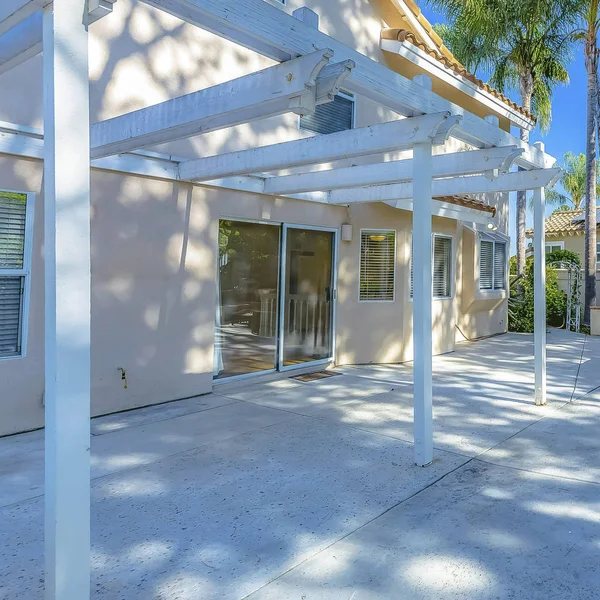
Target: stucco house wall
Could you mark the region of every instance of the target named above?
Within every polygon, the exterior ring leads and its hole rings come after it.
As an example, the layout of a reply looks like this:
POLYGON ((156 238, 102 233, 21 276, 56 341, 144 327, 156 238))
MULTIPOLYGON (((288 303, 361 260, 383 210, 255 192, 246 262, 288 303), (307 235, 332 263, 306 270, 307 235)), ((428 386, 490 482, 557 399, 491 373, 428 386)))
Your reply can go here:
MULTIPOLYGON (((354 231, 352 242, 339 242, 336 353, 338 363, 398 362, 412 359, 412 304, 408 293, 411 213, 380 204, 343 207, 245 193, 92 169, 91 182, 92 208, 92 415, 101 414, 206 393, 212 390, 214 324, 216 305, 216 275, 219 217, 336 227, 350 222, 354 231), (396 295, 394 303, 359 303, 358 299, 360 228, 383 228, 396 230, 396 295), (126 371, 128 387, 124 387, 119 367, 126 371)), ((92 121, 114 116, 269 66, 272 62, 131 0, 118 0, 113 15, 91 26, 92 121)), ((43 202, 41 161, 0 155, 0 189, 35 192, 32 278, 27 357, 0 360, 0 435, 43 426, 44 360, 43 202)), ((433 231, 453 236, 454 293, 451 299, 434 301, 434 352, 452 352, 458 327, 468 338, 506 332, 506 303, 496 299, 476 299, 476 235, 461 222, 434 217, 433 231)), ((310 135, 297 129, 297 116, 287 115, 201 136, 156 149, 186 157, 206 156, 310 135)), ((380 58, 379 33, 382 21, 367 0, 340 8, 340 3, 289 0, 286 11, 305 4, 320 13, 322 30, 373 57, 380 58)), ((41 125, 41 57, 37 57, 0 77, 0 120, 27 125, 41 125)), ((357 97, 356 126, 389 120, 396 116, 369 101, 357 97)), ((507 231, 507 197, 500 197, 497 221, 500 231, 507 231)), ((452 140, 446 150, 462 148, 452 140)))

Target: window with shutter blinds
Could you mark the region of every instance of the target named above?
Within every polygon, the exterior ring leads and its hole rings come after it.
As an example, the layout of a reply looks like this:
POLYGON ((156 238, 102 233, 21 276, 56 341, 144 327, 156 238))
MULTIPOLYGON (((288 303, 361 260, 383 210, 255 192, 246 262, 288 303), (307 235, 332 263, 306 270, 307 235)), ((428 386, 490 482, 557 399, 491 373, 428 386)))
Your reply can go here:
POLYGON ((479 288, 482 290, 502 290, 506 289, 506 260, 507 256, 506 247, 506 242, 493 241, 481 239, 480 244, 479 269, 479 288))
MULTIPOLYGON (((433 298, 448 298, 452 296, 452 238, 447 236, 438 235, 434 235, 432 256, 433 264, 432 275, 433 279, 432 284, 432 292, 433 298)), ((412 258, 413 254, 412 234, 411 236, 410 267, 410 298, 413 298, 414 287, 413 264, 412 258)))
POLYGON ((23 345, 25 294, 29 278, 29 266, 30 258, 27 254, 28 242, 27 237, 28 229, 27 225, 28 217, 28 199, 27 194, 0 191, 0 358, 22 355, 23 345))
POLYGON ((481 240, 480 245, 480 289, 484 290, 493 289, 493 249, 494 243, 489 241, 481 240))
POLYGON ((300 117, 299 128, 301 129, 323 134, 329 134, 354 128, 354 98, 346 95, 336 95, 333 101, 323 104, 317 106, 313 114, 300 117))
POLYGON ((493 279, 494 289, 499 290, 505 289, 505 276, 506 254, 506 243, 495 242, 494 251, 494 275, 493 279))
POLYGON ((394 301, 395 276, 395 231, 385 230, 361 230, 360 266, 359 301, 394 301))

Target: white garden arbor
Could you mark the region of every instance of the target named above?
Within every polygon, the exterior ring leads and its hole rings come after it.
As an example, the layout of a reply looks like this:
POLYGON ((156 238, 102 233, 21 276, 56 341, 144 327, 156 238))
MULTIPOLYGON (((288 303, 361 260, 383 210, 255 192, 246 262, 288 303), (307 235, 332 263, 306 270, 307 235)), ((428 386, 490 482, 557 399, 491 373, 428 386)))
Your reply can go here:
POLYGON ((472 194, 533 189, 535 202, 535 403, 545 404, 544 187, 554 184, 560 173, 541 145, 529 146, 498 127, 494 118, 482 119, 434 94, 426 76, 409 80, 318 31, 309 12, 301 10, 295 17, 262 0, 141 0, 281 63, 260 72, 89 126, 88 23, 110 13, 114 0, 3 0, 0 10, 0 74, 43 50, 44 132, 0 124, 0 153, 44 159, 46 307, 46 586, 48 599, 83 600, 89 597, 90 371, 90 166, 99 168, 319 202, 345 205, 357 202, 381 202, 413 211, 414 253, 414 417, 415 463, 425 467, 433 458, 432 405, 432 267, 431 254, 432 214, 472 222, 487 223, 495 208, 463 199, 472 194), (150 146, 288 112, 307 115, 319 104, 332 101, 342 82, 345 89, 376 102, 406 118, 352 130, 192 160, 175 160, 142 150, 150 146), (413 159, 279 176, 277 170, 320 165, 344 158, 370 156, 401 150, 413 150, 413 159), (431 147, 444 144, 450 134, 476 148, 471 151, 433 156, 431 147), (509 172, 514 163, 524 170, 509 172))

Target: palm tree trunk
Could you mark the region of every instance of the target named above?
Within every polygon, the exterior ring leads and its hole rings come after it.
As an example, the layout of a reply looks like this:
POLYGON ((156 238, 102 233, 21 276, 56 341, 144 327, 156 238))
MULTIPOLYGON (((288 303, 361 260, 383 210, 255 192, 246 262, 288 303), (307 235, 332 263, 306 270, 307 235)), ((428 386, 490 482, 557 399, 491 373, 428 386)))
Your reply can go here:
MULTIPOLYGON (((517 193, 516 210, 516 239, 517 261, 517 275, 522 277, 525 273, 525 267, 526 243, 525 239, 527 202, 525 190, 517 193)), ((522 72, 519 78, 519 83, 522 107, 528 112, 530 111, 533 92, 533 75, 529 72, 522 72)), ((529 143, 529 130, 525 129, 520 129, 520 138, 524 143, 529 143)))
POLYGON ((590 307, 596 305, 596 248, 597 240, 596 229, 597 225, 596 210, 596 132, 598 93, 598 51, 595 34, 587 37, 585 45, 585 54, 587 74, 587 110, 586 133, 586 194, 585 217, 585 244, 584 259, 585 283, 584 324, 590 326, 590 307))

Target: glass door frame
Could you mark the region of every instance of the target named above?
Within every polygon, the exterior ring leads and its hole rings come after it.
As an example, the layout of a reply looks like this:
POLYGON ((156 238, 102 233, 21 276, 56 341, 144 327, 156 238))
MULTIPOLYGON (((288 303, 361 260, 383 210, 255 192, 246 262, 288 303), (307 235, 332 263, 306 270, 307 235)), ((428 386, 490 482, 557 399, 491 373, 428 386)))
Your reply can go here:
MULTIPOLYGON (((218 288, 220 285, 219 229, 221 221, 228 221, 271 226, 276 227, 279 231, 278 258, 279 265, 278 272, 277 292, 280 294, 281 286, 281 267, 283 246, 282 239, 283 223, 276 221, 272 221, 261 219, 254 219, 241 217, 219 216, 217 219, 217 234, 216 271, 216 295, 215 311, 221 309, 218 305, 220 295, 218 288)), ((280 316, 279 318, 280 302, 278 298, 277 307, 278 313, 276 319, 276 346, 274 366, 272 368, 218 378, 213 376, 212 381, 213 386, 223 384, 233 383, 262 376, 275 374, 278 372, 279 354, 280 316)))
POLYGON ((308 368, 315 366, 328 364, 335 362, 336 342, 337 290, 338 236, 339 228, 317 226, 301 224, 292 224, 282 223, 282 235, 280 245, 279 303, 278 317, 279 321, 277 355, 277 371, 283 372, 308 368), (332 304, 330 326, 331 353, 329 357, 285 366, 283 356, 285 333, 285 295, 287 252, 287 233, 289 229, 331 232, 333 234, 332 245, 332 304))

